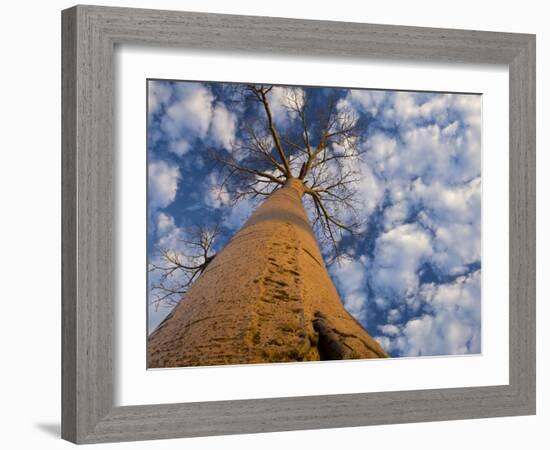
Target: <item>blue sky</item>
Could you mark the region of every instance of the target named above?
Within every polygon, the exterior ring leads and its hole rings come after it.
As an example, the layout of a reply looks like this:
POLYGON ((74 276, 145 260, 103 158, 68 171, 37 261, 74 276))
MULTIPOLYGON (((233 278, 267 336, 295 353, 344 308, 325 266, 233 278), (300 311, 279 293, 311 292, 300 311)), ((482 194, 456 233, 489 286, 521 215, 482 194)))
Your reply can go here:
MULTIPOLYGON (((359 165, 361 180, 357 186, 360 198, 361 231, 356 237, 344 236, 339 243, 353 258, 330 266, 329 270, 346 308, 392 356, 418 356, 480 353, 481 344, 481 95, 300 87, 309 100, 311 112, 330 96, 336 96, 338 106, 354 113, 363 128, 357 142, 363 151, 359 165)), ((207 151, 230 152, 241 136, 242 127, 259 111, 235 100, 231 84, 148 80, 148 261, 157 261, 156 249, 160 247, 186 253, 183 241, 192 225, 221 223, 223 234, 215 245, 220 250, 258 205, 248 198, 234 205, 230 193, 220 188, 223 175, 221 168, 207 156, 207 151)), ((292 131, 297 119, 285 108, 286 87, 276 87, 269 94, 276 127, 292 131)), ((168 312, 168 308, 149 307, 149 326, 152 330, 168 312)), ((149 273, 149 287, 154 283, 158 274, 149 273)))

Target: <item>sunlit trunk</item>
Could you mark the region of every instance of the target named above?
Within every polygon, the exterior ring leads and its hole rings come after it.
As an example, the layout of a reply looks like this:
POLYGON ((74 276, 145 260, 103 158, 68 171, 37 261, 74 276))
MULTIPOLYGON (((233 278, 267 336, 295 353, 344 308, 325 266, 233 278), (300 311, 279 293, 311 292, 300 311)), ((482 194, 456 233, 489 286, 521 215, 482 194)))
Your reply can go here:
POLYGON ((326 268, 302 203, 304 185, 297 179, 291 179, 280 189, 274 192, 254 213, 242 228, 208 266, 167 320, 162 323, 149 339, 149 367, 169 367, 195 365, 238 364, 264 362, 368 358, 387 357, 386 353, 344 308, 326 268))

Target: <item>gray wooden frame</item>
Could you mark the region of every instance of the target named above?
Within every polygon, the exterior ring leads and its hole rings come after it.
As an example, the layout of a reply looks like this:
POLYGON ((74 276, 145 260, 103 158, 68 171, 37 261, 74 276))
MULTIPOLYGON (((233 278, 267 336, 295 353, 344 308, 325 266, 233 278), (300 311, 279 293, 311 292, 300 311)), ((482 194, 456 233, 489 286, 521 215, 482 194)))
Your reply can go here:
POLYGON ((62 12, 62 210, 62 438, 78 443, 86 443, 260 432, 535 414, 535 35, 241 16, 89 6, 76 6, 62 12), (297 54, 355 58, 372 57, 424 61, 505 64, 509 67, 510 105, 510 219, 510 299, 509 384, 498 386, 247 400, 114 407, 112 356, 115 263, 113 259, 114 230, 113 55, 115 45, 124 43, 276 54, 297 54), (326 30, 330 30, 330 39, 326 39, 326 30))

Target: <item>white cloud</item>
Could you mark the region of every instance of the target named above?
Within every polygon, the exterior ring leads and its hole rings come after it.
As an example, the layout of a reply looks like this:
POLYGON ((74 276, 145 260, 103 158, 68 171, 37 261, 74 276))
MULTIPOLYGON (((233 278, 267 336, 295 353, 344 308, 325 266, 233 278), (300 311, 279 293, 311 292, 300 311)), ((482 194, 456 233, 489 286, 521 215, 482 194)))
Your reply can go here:
POLYGON ((331 273, 336 279, 340 288, 343 303, 350 314, 359 320, 366 304, 367 298, 365 291, 366 275, 366 267, 358 260, 345 260, 331 268, 331 273))
POLYGON ((449 129, 455 127, 450 125, 443 128, 436 124, 403 128, 398 137, 377 133, 367 139, 363 144, 367 152, 365 159, 376 173, 390 184, 398 186, 420 177, 427 182, 439 181, 441 183, 456 185, 469 181, 479 175, 481 156, 480 138, 469 129, 457 131, 453 134, 449 129))
POLYGON ((343 301, 344 306, 349 313, 357 320, 361 321, 363 312, 367 301, 367 297, 365 293, 361 291, 354 291, 344 296, 343 301))
POLYGON ((157 215, 157 232, 159 236, 165 236, 171 232, 176 228, 174 219, 172 216, 162 212, 157 215))
POLYGON ((148 111, 149 115, 155 114, 159 110, 161 106, 167 104, 171 96, 172 91, 168 83, 154 80, 148 81, 148 111))
POLYGON ((268 95, 270 107, 275 124, 276 125, 282 128, 286 127, 289 123, 290 119, 294 118, 293 113, 289 111, 289 107, 291 104, 296 107, 300 107, 303 106, 305 99, 305 92, 300 88, 292 88, 279 86, 275 86, 271 90, 268 95))
POLYGON ((411 195, 415 202, 421 203, 428 212, 420 215, 419 221, 434 231, 433 242, 434 254, 433 261, 443 272, 454 274, 463 272, 466 265, 481 260, 481 183, 480 178, 476 178, 467 184, 453 187, 436 182, 426 186, 419 180, 414 183, 411 195))
POLYGON ((363 162, 359 163, 360 180, 356 187, 358 197, 362 204, 361 210, 363 217, 368 217, 377 207, 384 193, 383 185, 381 181, 373 172, 367 163, 363 162))
POLYGON ((443 94, 431 96, 429 100, 422 103, 417 100, 422 96, 411 92, 396 92, 394 95, 394 106, 398 119, 405 121, 422 117, 429 118, 443 119, 449 110, 450 102, 452 102, 453 94, 443 94))
POLYGON ((388 96, 392 94, 388 91, 364 90, 354 89, 356 90, 351 90, 347 98, 341 101, 338 106, 341 108, 346 108, 350 106, 353 106, 369 113, 376 117, 385 101, 387 102, 388 96))
POLYGON ((480 301, 481 278, 480 270, 468 276, 460 277, 452 283, 440 285, 431 284, 423 287, 420 293, 422 299, 428 306, 428 312, 418 317, 412 318, 400 327, 390 324, 384 325, 379 328, 383 335, 376 338, 379 342, 383 342, 387 350, 397 350, 404 356, 450 355, 454 354, 477 353, 481 352, 481 324, 480 301))
MULTIPOLYGON (((396 124, 403 128, 415 128, 420 120, 426 120, 434 122, 440 125, 448 124, 452 113, 458 113, 463 124, 478 134, 481 124, 481 95, 443 93, 439 94, 428 94, 417 92, 405 92, 353 90, 339 103, 339 107, 350 107, 370 114, 382 123, 387 124, 396 124)), ((452 128, 446 131, 451 133, 452 128)))
POLYGON ((372 269, 372 283, 378 292, 388 295, 393 295, 404 297, 414 292, 419 283, 417 271, 420 265, 433 253, 429 235, 416 224, 404 224, 381 235, 376 241, 375 254, 372 269))
POLYGON ((285 88, 276 86, 272 88, 269 94, 269 102, 272 114, 275 121, 279 123, 283 122, 287 120, 286 111, 284 104, 285 88))
POLYGON ((237 120, 235 114, 227 110, 227 109, 223 103, 217 103, 213 111, 211 127, 211 134, 214 141, 228 150, 231 148, 231 145, 235 139, 236 125, 237 120))
POLYGON ((481 123, 481 119, 482 97, 479 95, 453 95, 453 100, 452 107, 461 112, 463 116, 463 121, 479 134, 480 131, 481 123))
POLYGON ((369 161, 376 171, 384 171, 384 175, 389 178, 421 176, 428 171, 432 177, 442 178, 454 182, 460 182, 473 178, 480 168, 480 141, 481 97, 474 95, 448 94, 431 94, 400 92, 391 92, 381 93, 365 91, 352 91, 344 101, 360 110, 369 112, 383 105, 384 117, 377 117, 378 121, 389 128, 396 128, 398 139, 393 135, 388 136, 381 132, 376 132, 364 143, 369 151, 369 161), (377 94, 377 100, 372 99, 377 94), (386 114, 389 110, 394 112, 386 114))
POLYGON ((237 119, 235 114, 227 109, 226 105, 221 102, 217 101, 209 88, 202 83, 180 83, 170 84, 166 82, 150 82, 149 91, 149 113, 159 112, 162 104, 164 113, 160 116, 160 129, 168 142, 168 149, 179 156, 183 156, 191 150, 195 140, 199 139, 229 149, 234 140, 237 127, 237 119))
POLYGON ((408 217, 410 212, 410 208, 409 201, 402 199, 404 200, 395 203, 386 209, 384 213, 384 217, 385 229, 388 230, 393 228, 404 223, 404 222, 408 217))
POLYGON ((368 152, 368 163, 373 166, 373 168, 379 172, 383 172, 386 168, 387 162, 397 151, 397 142, 395 138, 390 137, 378 132, 370 137, 365 141, 364 145, 368 152))
POLYGON ((151 161, 148 166, 148 186, 149 204, 151 209, 164 208, 171 204, 175 199, 178 187, 178 182, 180 178, 180 173, 178 167, 169 164, 164 161, 151 161))
MULTIPOLYGON (((379 190, 385 190, 390 203, 384 211, 383 223, 386 233, 414 220, 430 234, 429 239, 433 251, 428 257, 444 273, 456 274, 464 271, 467 265, 480 260, 481 208, 481 191, 480 172, 481 152, 479 128, 481 113, 481 101, 479 96, 448 94, 429 95, 418 93, 396 92, 374 99, 370 93, 348 95, 348 100, 358 108, 371 109, 383 104, 383 110, 395 109, 395 121, 382 117, 378 119, 390 128, 395 126, 395 132, 389 133, 377 131, 362 143, 366 151, 365 160, 379 179, 379 190)), ((415 276, 406 270, 407 277, 401 279, 401 285, 414 286, 415 276)), ((389 274, 390 270, 382 269, 377 275, 389 274)))
POLYGON ((426 101, 422 95, 411 93, 397 93, 385 98, 385 111, 391 103, 396 114, 379 118, 387 125, 396 124, 396 134, 375 133, 364 144, 367 151, 366 159, 383 181, 390 204, 385 210, 383 218, 384 232, 377 240, 370 270, 376 307, 381 311, 386 311, 387 323, 379 328, 381 335, 377 337, 386 350, 407 356, 471 353, 480 352, 480 271, 468 277, 460 277, 450 284, 419 285, 419 269, 424 262, 429 262, 442 273, 452 276, 465 272, 469 264, 480 261, 481 215, 481 193, 480 98, 475 96, 449 95, 445 94, 433 96, 426 101), (391 298, 392 302, 376 302, 378 298, 385 300, 391 298), (413 213, 417 214, 413 219, 414 223, 408 223, 413 213))
POLYGON ((374 302, 376 306, 379 310, 386 310, 389 306, 391 302, 390 301, 388 298, 380 297, 375 297, 374 300, 374 302))
POLYGON ((384 334, 388 336, 395 336, 399 334, 400 330, 398 326, 391 324, 387 324, 378 327, 380 331, 384 334))
POLYGON ((387 319, 388 323, 391 323, 400 321, 402 313, 396 308, 393 309, 390 309, 387 313, 387 319))
POLYGON ((442 135, 447 136, 452 136, 456 135, 458 128, 459 124, 458 121, 455 121, 443 128, 442 132, 441 130, 442 135))
POLYGON ((188 152, 191 148, 191 144, 185 139, 175 139, 177 140, 173 140, 170 144, 170 150, 177 155, 181 157, 182 156, 188 152))
POLYGON ((356 260, 344 260, 333 268, 333 273, 348 292, 362 289, 364 284, 366 271, 365 268, 361 262, 356 260))
POLYGON ((198 138, 204 138, 210 126, 210 122, 213 114, 213 110, 212 103, 214 98, 209 89, 201 84, 195 83, 177 83, 174 88, 174 97, 177 99, 165 107, 165 113, 162 117, 160 125, 162 130, 171 141, 170 150, 181 156, 188 151, 193 139, 198 138))

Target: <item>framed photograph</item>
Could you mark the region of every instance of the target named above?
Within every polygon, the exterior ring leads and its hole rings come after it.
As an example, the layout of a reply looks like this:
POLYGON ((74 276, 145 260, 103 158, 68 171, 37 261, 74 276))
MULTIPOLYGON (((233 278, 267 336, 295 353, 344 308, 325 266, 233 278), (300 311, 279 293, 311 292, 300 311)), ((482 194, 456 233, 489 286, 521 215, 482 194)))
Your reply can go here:
POLYGON ((62 12, 63 144, 63 205, 62 436, 77 443, 168 438, 535 414, 535 39, 534 35, 87 6, 76 6, 62 12))

